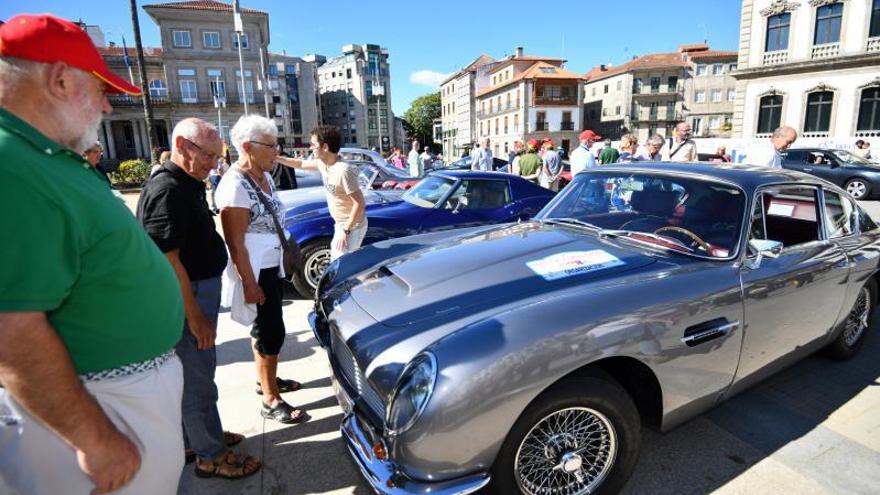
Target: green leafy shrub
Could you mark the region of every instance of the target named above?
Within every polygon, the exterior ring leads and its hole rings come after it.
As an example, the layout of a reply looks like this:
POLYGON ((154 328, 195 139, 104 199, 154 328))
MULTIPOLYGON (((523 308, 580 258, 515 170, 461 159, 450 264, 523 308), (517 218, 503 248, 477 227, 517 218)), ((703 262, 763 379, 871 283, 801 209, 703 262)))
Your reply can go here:
POLYGON ((140 187, 149 177, 151 166, 147 161, 137 159, 122 161, 118 168, 111 175, 111 182, 114 186, 121 187, 140 187))

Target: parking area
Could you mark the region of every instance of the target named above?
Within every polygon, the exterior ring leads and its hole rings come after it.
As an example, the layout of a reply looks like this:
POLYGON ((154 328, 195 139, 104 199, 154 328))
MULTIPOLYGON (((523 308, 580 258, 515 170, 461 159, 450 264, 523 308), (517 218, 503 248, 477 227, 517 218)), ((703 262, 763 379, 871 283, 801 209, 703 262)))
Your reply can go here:
MULTIPOLYGON (((880 320, 875 320, 861 354, 848 362, 834 362, 821 355, 812 356, 711 411, 666 434, 645 430, 642 456, 625 494, 728 494, 779 493, 802 494, 876 493, 880 482, 880 360, 880 320)), ((244 450, 262 457, 266 465, 261 474, 242 481, 202 480, 194 477, 191 464, 185 468, 180 485, 180 494, 370 494, 341 441, 338 428, 342 413, 333 397, 326 357, 313 338, 306 319, 312 303, 290 295, 284 307, 288 336, 280 361, 280 375, 304 382, 305 389, 288 395, 288 401, 309 411, 312 420, 301 425, 287 426, 264 420, 259 416, 260 398, 254 392, 254 369, 247 330, 231 321, 227 312, 221 314, 217 345, 218 358, 217 381, 220 392, 219 406, 225 429, 245 433, 244 450)), ((880 219, 880 202, 864 202, 873 218, 880 219)))

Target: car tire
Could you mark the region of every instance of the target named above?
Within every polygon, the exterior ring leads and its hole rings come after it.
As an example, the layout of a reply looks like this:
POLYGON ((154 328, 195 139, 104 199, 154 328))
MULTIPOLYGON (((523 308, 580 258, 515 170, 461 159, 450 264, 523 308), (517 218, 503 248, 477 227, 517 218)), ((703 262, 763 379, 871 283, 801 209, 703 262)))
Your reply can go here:
POLYGON ((305 298, 310 299, 314 298, 317 282, 330 260, 330 239, 324 238, 307 243, 301 249, 303 263, 302 264, 302 269, 297 271, 293 276, 291 282, 298 293, 305 298))
POLYGON ((569 482, 571 490, 557 488, 558 493, 618 493, 629 478, 637 462, 641 444, 641 425, 637 409, 628 393, 610 376, 598 371, 588 376, 567 379, 544 392, 524 411, 511 430, 502 446, 493 468, 489 492, 501 494, 521 493, 538 495, 552 492, 532 489, 534 481, 545 479, 544 473, 551 475, 559 470, 560 481, 569 482), (581 446, 567 425, 580 435, 589 429, 591 439, 602 438, 601 447, 590 453, 586 461, 577 450, 581 446), (591 463, 600 467, 598 474, 585 472, 579 468, 591 463), (530 463, 529 472, 518 474, 519 461, 530 463), (529 455, 528 450, 539 451, 540 455, 529 455))
POLYGON ((826 349, 829 356, 838 360, 846 360, 856 355, 864 344, 866 335, 871 326, 872 316, 877 298, 877 283, 871 278, 861 289, 846 319, 842 324, 843 328, 826 349))
POLYGON ((870 194, 870 186, 867 180, 860 178, 854 178, 849 180, 845 183, 844 188, 852 197, 858 200, 864 199, 870 194))

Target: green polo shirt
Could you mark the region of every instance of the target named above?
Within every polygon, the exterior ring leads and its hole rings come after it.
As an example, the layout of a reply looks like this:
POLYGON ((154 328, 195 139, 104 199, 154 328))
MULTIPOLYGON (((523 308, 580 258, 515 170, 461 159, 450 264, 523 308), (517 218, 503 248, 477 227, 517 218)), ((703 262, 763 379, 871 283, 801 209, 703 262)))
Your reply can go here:
POLYGON ((76 153, 52 141, 18 117, 0 107, 0 230, 4 237, 0 249, 0 312, 44 312, 66 346, 79 374, 110 369, 156 357, 171 349, 181 337, 184 317, 180 287, 169 262, 139 225, 131 212, 115 197, 101 175, 76 153))
POLYGON ((520 159, 519 164, 521 176, 529 176, 534 174, 538 171, 542 164, 541 158, 536 153, 530 152, 526 152, 520 159))

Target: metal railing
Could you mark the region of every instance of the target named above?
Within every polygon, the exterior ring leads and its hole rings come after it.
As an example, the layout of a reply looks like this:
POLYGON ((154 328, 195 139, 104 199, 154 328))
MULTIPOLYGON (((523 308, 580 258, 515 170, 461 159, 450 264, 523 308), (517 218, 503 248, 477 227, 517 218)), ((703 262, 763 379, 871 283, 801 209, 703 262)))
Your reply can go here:
POLYGON ((561 122, 561 130, 564 131, 569 131, 574 130, 574 122, 570 121, 565 121, 561 122))
POLYGON ((521 104, 512 102, 498 107, 494 107, 488 110, 484 111, 481 110, 477 112, 477 118, 483 118, 488 117, 511 111, 518 110, 521 108, 521 104))
POLYGON ((679 84, 671 88, 668 87, 668 85, 664 87, 662 86, 656 89, 648 86, 642 86, 642 91, 639 92, 633 91, 633 97, 652 96, 677 95, 683 95, 684 91, 684 87, 683 84, 679 84), (643 91, 648 87, 648 91, 643 91))
POLYGON ((548 131, 549 129, 549 123, 547 122, 535 122, 534 127, 535 131, 548 131))
POLYGON ((866 51, 871 52, 875 52, 880 51, 880 36, 868 38, 866 45, 866 51))
MULTIPOLYGON (((166 96, 151 96, 151 102, 155 105, 166 105, 170 103, 179 104, 205 104, 214 106, 214 94, 207 92, 199 92, 185 95, 177 93, 166 96)), ((119 94, 108 95, 109 102, 114 106, 138 106, 142 105, 142 97, 119 94)), ((264 94, 254 94, 248 98, 248 104, 262 104, 265 100, 264 94)), ((226 95, 226 105, 236 105, 243 104, 239 95, 226 95)))

